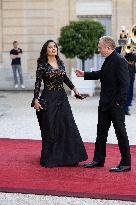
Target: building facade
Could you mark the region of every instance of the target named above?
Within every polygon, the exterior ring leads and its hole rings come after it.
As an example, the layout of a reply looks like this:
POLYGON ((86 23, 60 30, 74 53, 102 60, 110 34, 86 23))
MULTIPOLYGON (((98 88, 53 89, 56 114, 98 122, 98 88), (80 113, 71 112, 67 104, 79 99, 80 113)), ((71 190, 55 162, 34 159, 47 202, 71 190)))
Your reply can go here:
POLYGON ((12 42, 16 39, 19 43, 19 47, 23 48, 23 60, 22 60, 24 72, 30 73, 36 70, 36 59, 38 58, 40 50, 42 46, 46 40, 51 39, 57 40, 60 32, 60 28, 65 25, 70 21, 75 19, 75 0, 16 0, 0 0, 0 62, 5 69, 7 69, 10 67, 10 63, 9 52, 12 47, 12 42))
MULTIPOLYGON (((136 0, 94 0, 0 0, 0 66, 0 72, 7 72, 11 70, 9 52, 12 47, 12 42, 16 39, 19 43, 19 47, 23 48, 23 55, 22 59, 23 71, 29 78, 33 79, 35 74, 36 66, 36 61, 39 56, 40 51, 42 46, 47 39, 54 39, 56 42, 60 33, 60 28, 65 25, 69 24, 70 20, 93 19, 98 20, 105 26, 106 30, 106 34, 111 35, 117 41, 120 33, 121 25, 125 25, 127 29, 130 29, 135 22, 136 24, 136 13, 134 12, 136 8, 136 0)), ((70 73, 71 61, 66 59, 62 56, 68 68, 68 73, 70 73)), ((102 64, 98 62, 101 59, 94 57, 93 62, 89 60, 89 63, 93 63, 95 67, 96 65, 102 64)), ((89 66, 90 64, 86 64, 89 66)))

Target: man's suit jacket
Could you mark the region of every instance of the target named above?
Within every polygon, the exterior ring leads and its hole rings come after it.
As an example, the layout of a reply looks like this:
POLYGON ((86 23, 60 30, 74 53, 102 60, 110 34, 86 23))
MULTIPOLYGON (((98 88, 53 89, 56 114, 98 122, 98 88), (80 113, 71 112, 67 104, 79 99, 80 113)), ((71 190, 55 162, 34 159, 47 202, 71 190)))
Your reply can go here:
POLYGON ((108 109, 116 103, 117 103, 121 106, 124 106, 126 100, 129 83, 129 76, 128 65, 124 58, 119 54, 115 51, 113 51, 105 60, 102 66, 100 71, 86 72, 85 71, 84 78, 86 80, 96 80, 100 79, 101 85, 101 89, 99 105, 102 109, 102 110, 106 110, 108 109))

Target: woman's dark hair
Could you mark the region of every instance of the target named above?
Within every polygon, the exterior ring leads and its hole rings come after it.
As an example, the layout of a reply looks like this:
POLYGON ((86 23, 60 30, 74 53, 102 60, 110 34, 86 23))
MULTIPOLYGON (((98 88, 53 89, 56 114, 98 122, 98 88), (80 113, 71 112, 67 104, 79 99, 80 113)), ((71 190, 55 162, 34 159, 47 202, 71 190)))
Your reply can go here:
POLYGON ((57 43, 53 40, 48 40, 43 46, 40 52, 40 56, 37 61, 38 65, 39 63, 44 64, 48 63, 47 48, 50 42, 51 42, 55 43, 57 50, 57 55, 55 56, 59 64, 63 64, 62 60, 59 58, 58 53, 58 47, 57 43))

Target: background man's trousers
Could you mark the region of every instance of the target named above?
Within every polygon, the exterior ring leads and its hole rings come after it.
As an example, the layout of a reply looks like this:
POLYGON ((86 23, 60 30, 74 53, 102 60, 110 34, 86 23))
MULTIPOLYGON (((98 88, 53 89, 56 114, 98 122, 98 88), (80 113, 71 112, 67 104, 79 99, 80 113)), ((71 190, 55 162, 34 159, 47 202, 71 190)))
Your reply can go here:
POLYGON ((20 84, 23 85, 23 81, 22 68, 20 64, 14 64, 16 65, 12 65, 13 74, 14 78, 15 85, 18 84, 17 71, 19 76, 20 82, 20 84))

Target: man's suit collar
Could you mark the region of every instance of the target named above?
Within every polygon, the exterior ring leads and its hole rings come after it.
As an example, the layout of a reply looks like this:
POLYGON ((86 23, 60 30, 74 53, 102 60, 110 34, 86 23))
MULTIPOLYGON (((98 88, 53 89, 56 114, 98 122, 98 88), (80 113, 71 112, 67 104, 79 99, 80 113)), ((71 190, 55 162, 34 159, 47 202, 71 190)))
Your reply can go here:
POLYGON ((117 52, 115 50, 107 57, 106 57, 104 62, 101 68, 101 70, 103 70, 105 66, 108 62, 112 61, 113 57, 117 55, 117 52))
POLYGON ((118 53, 114 50, 109 56, 105 58, 105 60, 106 62, 110 60, 111 59, 113 59, 111 58, 117 54, 118 53))

